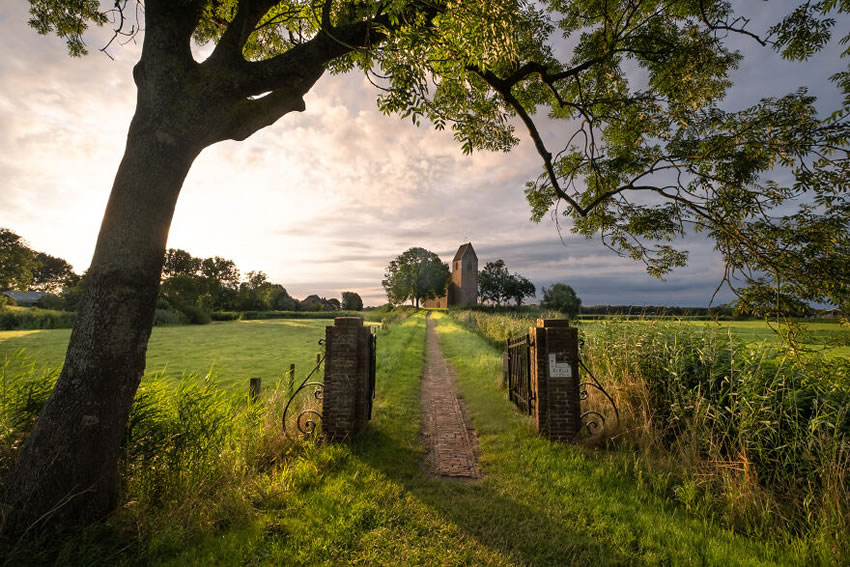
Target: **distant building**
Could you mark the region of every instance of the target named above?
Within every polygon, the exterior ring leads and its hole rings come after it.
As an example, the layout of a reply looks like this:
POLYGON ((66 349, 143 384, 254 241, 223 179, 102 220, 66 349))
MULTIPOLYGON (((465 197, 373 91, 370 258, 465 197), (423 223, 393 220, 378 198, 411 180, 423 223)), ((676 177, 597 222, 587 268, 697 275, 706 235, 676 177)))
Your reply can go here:
POLYGON ((44 292, 31 290, 26 292, 14 291, 4 291, 2 294, 11 298, 15 301, 18 306, 32 306, 38 303, 45 294, 44 292))
POLYGON ((445 308, 451 306, 476 304, 478 299, 478 259, 471 243, 465 243, 460 246, 451 263, 451 278, 445 294, 439 298, 426 300, 423 305, 427 308, 445 308))

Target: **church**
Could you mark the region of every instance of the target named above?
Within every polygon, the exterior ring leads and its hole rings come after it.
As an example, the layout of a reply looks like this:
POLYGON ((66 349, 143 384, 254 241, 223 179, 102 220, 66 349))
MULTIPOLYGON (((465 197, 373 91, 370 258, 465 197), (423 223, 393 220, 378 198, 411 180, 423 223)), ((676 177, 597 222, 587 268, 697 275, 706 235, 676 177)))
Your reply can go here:
POLYGON ((452 261, 451 268, 451 277, 445 293, 442 297, 426 300, 423 305, 427 308, 443 308, 454 306, 476 304, 478 299, 478 259, 471 243, 465 243, 460 246, 452 261))

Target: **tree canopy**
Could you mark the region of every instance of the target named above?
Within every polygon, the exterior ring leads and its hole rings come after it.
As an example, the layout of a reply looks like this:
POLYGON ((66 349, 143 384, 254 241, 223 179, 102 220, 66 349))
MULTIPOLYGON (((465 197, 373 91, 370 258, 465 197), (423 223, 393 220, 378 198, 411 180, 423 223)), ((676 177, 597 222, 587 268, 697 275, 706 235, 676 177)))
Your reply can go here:
POLYGON ((519 307, 524 298, 535 295, 536 289, 532 282, 520 274, 510 274, 502 258, 492 262, 488 262, 479 273, 478 281, 479 285, 479 294, 482 301, 491 301, 499 305, 509 300, 514 300, 519 307))
POLYGON ((343 310, 360 311, 363 309, 363 302, 361 297, 357 292, 345 291, 342 294, 342 298, 341 307, 343 310))
MULTIPOLYGON (((770 93, 751 108, 727 109, 722 104, 733 87, 729 77, 743 57, 729 46, 729 36, 742 36, 791 60, 805 60, 829 45, 836 23, 835 15, 850 12, 850 3, 843 0, 806 1, 767 29, 757 30, 726 0, 523 1, 419 2, 376 1, 344 2, 189 0, 179 3, 189 15, 183 33, 199 43, 217 44, 205 66, 215 69, 213 89, 236 84, 242 124, 223 135, 240 139, 289 111, 280 74, 295 63, 316 56, 335 73, 360 68, 379 89, 378 103, 381 110, 451 129, 464 150, 509 150, 518 143, 515 126, 525 127, 542 160, 542 171, 524 189, 536 222, 551 212, 574 232, 597 237, 618 254, 644 262, 650 274, 660 277, 687 263, 688 255, 675 241, 689 233, 703 233, 713 239, 727 267, 725 281, 734 289, 760 287, 803 300, 846 304, 850 295, 849 263, 848 142, 849 70, 829 77, 844 94, 844 105, 821 117, 805 87, 793 93, 770 93), (559 130, 556 142, 541 133, 553 120, 559 130)), ((125 1, 104 12, 97 1, 31 0, 32 26, 41 33, 55 33, 64 38, 72 55, 87 53, 83 35, 88 25, 114 21, 116 37, 135 34, 169 11, 159 2, 145 3, 145 22, 134 22, 125 1)), ((751 302, 765 293, 743 293, 742 301, 751 302)))
POLYGON ((540 302, 542 307, 559 311, 565 315, 569 319, 574 319, 577 317, 581 307, 581 300, 577 295, 571 286, 561 283, 556 283, 548 288, 543 287, 543 300, 540 302))
POLYGON ((441 296, 446 292, 446 286, 450 277, 450 271, 447 263, 442 262, 437 254, 420 247, 412 247, 391 261, 386 268, 385 277, 382 283, 390 303, 399 304, 409 300, 418 307, 421 300, 431 299, 441 296))
POLYGON ((13 289, 23 291, 30 289, 48 292, 56 292, 73 285, 80 279, 73 271, 73 267, 65 260, 45 253, 33 250, 24 239, 9 229, 0 228, 0 291, 13 289))

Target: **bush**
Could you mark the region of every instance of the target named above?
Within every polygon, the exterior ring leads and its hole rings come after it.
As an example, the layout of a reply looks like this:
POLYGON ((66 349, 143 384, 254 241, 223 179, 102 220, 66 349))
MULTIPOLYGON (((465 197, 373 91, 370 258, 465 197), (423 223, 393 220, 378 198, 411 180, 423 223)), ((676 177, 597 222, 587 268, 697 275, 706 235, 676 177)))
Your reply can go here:
POLYGON ((192 305, 185 305, 180 308, 180 312, 184 315, 185 321, 190 324, 200 325, 209 324, 212 320, 210 314, 198 306, 192 305))
POLYGON ((242 319, 242 313, 238 312, 225 312, 221 311, 219 312, 213 312, 210 314, 212 321, 237 321, 242 319))
POLYGON ((181 323, 180 313, 167 309, 163 309, 157 308, 155 312, 154 326, 176 325, 181 323))
POLYGON ((36 304, 38 308, 49 310, 64 310, 65 302, 61 296, 46 292, 36 304))

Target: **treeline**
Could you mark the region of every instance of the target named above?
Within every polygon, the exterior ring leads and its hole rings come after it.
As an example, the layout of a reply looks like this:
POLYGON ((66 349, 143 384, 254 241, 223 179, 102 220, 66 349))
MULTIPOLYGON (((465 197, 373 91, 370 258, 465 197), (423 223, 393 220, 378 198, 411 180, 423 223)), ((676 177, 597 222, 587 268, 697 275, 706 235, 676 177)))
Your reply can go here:
MULTIPOLYGON (((341 299, 311 295, 302 300, 292 297, 282 285, 270 281, 263 271, 249 271, 243 276, 233 260, 220 257, 198 258, 184 250, 171 248, 165 254, 155 324, 207 323, 214 319, 235 319, 247 312, 249 318, 267 318, 269 312, 331 312, 340 310, 359 311, 363 309, 362 298, 355 292, 347 291, 342 293, 341 299)), ((0 315, 0 328, 50 328, 71 326, 74 317, 66 312, 76 312, 85 287, 85 274, 77 275, 67 261, 33 249, 18 235, 6 228, 0 228, 0 291, 37 291, 43 294, 34 305, 42 310, 4 310, 0 315)), ((0 295, 0 306, 15 305, 15 301, 11 296, 0 295)))
MULTIPOLYGON (((81 277, 73 271, 72 267, 66 260, 32 249, 24 239, 9 229, 0 228, 0 291, 22 291, 31 290, 55 294, 66 288, 72 287, 80 282, 81 277)), ((9 298, 0 301, 9 302, 9 298)))
POLYGON ((342 300, 311 295, 301 301, 292 297, 282 285, 270 281, 263 271, 248 271, 243 280, 234 261, 216 256, 203 259, 194 257, 183 249, 168 249, 165 257, 158 306, 157 321, 167 322, 169 312, 180 314, 190 323, 204 323, 209 321, 214 313, 260 312, 271 311, 311 311, 362 310, 362 300, 356 292, 342 292, 342 300))

